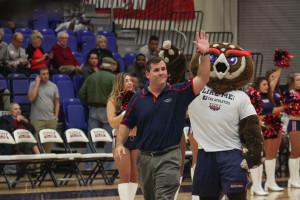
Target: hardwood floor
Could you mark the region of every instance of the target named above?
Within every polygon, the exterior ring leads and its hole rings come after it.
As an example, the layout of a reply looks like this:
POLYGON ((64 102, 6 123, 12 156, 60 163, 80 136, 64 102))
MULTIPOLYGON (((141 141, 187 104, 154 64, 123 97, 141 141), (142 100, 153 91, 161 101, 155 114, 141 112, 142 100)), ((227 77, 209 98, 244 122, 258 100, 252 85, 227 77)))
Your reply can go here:
MULTIPOLYGON (((40 199, 42 200, 47 199, 56 200, 73 200, 77 199, 94 200, 119 200, 118 194, 117 187, 118 180, 115 181, 114 185, 105 185, 103 180, 96 180, 93 185, 83 186, 79 186, 77 182, 69 182, 69 184, 65 186, 60 186, 56 189, 51 182, 45 182, 41 187, 37 187, 32 189, 30 183, 21 183, 17 184, 16 188, 9 190, 6 184, 0 184, 0 200, 36 200, 40 199)), ((250 196, 250 190, 248 190, 248 200, 276 200, 274 199, 283 200, 296 200, 300 199, 300 189, 290 189, 286 187, 287 183, 287 178, 276 179, 279 185, 284 187, 284 192, 271 192, 266 196, 250 196)), ((191 192, 192 188, 190 179, 185 179, 181 187, 180 192, 178 198, 180 200, 191 200, 191 192)), ((142 200, 141 190, 138 188, 137 194, 134 200, 142 200)), ((4 181, 4 177, 0 177, 0 181, 4 181)), ((9 176, 10 180, 15 177, 9 176)))

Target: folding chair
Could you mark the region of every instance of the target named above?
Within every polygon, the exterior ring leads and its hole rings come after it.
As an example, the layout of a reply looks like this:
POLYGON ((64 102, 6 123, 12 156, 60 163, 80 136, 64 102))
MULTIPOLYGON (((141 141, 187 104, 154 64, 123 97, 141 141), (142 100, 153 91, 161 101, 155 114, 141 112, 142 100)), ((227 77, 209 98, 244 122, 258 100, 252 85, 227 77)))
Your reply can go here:
MULTIPOLYGON (((11 162, 12 156, 8 156, 2 155, 0 157, 0 170, 2 173, 5 179, 6 184, 7 184, 9 189, 11 190, 11 186, 5 171, 4 168, 4 167, 6 164, 10 164, 9 161, 11 162)), ((10 133, 4 130, 0 130, 0 144, 5 145, 15 145, 15 142, 13 138, 10 133)))
MULTIPOLYGON (((90 153, 86 154, 82 154, 80 158, 81 159, 74 159, 79 161, 80 162, 95 162, 96 164, 90 175, 88 179, 86 179, 86 183, 91 179, 92 181, 96 177, 98 173, 101 173, 106 185, 110 185, 112 183, 111 182, 103 166, 103 162, 107 161, 107 156, 109 156, 105 153, 90 153), (93 177, 92 179, 90 178, 93 177)), ((70 144, 75 142, 80 143, 85 143, 91 146, 89 148, 93 148, 91 143, 88 139, 87 137, 82 130, 73 128, 74 129, 69 129, 65 131, 65 136, 67 148, 68 148, 71 153, 71 149, 70 144)), ((112 154, 110 154, 111 158, 113 158, 112 154)))
MULTIPOLYGON (((95 144, 98 142, 112 142, 112 139, 105 129, 99 128, 95 128, 90 131, 92 141, 91 145, 92 147, 92 151, 97 154, 97 150, 95 144)), ((104 153, 105 158, 104 159, 100 161, 103 167, 104 163, 105 162, 114 162, 113 155, 113 153, 104 153)), ((91 185, 96 176, 96 174, 101 173, 100 169, 101 170, 105 170, 100 168, 99 167, 99 171, 94 174, 94 177, 88 177, 92 180, 90 180, 90 183, 91 185)), ((111 183, 113 183, 115 178, 118 174, 118 170, 115 170, 115 172, 112 178, 110 179, 111 183)))
POLYGON ((19 155, 15 155, 15 157, 14 158, 20 161, 22 161, 21 166, 22 166, 21 173, 18 173, 18 175, 14 184, 13 185, 14 188, 16 184, 22 176, 22 172, 24 171, 27 175, 33 188, 34 188, 36 183, 33 182, 31 177, 30 172, 28 169, 28 165, 31 164, 38 163, 42 164, 41 167, 41 174, 49 174, 55 186, 57 187, 56 179, 52 170, 51 167, 49 167, 54 160, 58 158, 53 154, 25 154, 27 155, 21 154, 21 153, 18 145, 22 143, 32 143, 37 145, 37 142, 31 132, 27 130, 23 129, 18 129, 13 132, 13 134, 15 139, 16 147, 17 151, 19 155))
MULTIPOLYGON (((77 164, 75 163, 74 158, 80 158, 81 153, 69 153, 69 152, 63 140, 57 131, 52 129, 42 129, 39 133, 39 138, 40 144, 51 143, 59 143, 63 145, 64 147, 65 152, 64 153, 56 154, 54 155, 56 159, 51 163, 50 162, 48 168, 50 169, 49 171, 45 171, 38 176, 37 179, 36 183, 40 182, 38 186, 41 186, 42 182, 47 180, 45 180, 46 175, 52 171, 52 168, 54 168, 56 164, 60 163, 64 163, 68 164, 68 162, 71 166, 71 168, 67 167, 65 174, 63 178, 55 178, 54 173, 53 176, 55 180, 55 184, 56 188, 58 186, 57 181, 61 181, 60 184, 61 186, 65 180, 66 181, 65 185, 71 180, 77 180, 80 186, 81 184, 81 180, 84 184, 84 180, 81 174, 77 164), (75 171, 76 179, 72 178, 71 178, 75 171)), ((43 147, 43 145, 41 145, 41 153, 45 153, 45 151, 43 147)))

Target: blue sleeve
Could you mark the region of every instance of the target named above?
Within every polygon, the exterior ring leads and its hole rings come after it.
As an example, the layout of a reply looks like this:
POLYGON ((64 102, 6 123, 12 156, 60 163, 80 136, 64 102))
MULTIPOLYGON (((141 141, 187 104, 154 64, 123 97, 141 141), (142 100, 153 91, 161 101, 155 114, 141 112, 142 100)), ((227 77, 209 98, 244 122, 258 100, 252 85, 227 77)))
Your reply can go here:
POLYGON ((185 104, 184 105, 188 106, 198 95, 197 96, 194 92, 193 85, 193 80, 189 81, 188 81, 181 83, 175 84, 171 86, 171 90, 175 90, 179 91, 179 97, 181 102, 185 104))

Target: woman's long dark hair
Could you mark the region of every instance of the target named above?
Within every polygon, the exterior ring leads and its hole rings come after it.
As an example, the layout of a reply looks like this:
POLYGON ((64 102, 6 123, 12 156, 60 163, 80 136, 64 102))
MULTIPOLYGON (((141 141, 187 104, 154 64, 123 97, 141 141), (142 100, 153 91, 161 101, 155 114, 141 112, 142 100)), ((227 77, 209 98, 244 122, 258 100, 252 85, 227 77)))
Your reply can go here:
POLYGON ((267 97, 274 106, 276 105, 272 97, 272 93, 271 88, 269 82, 266 77, 260 76, 261 77, 256 77, 253 82, 252 86, 255 90, 259 91, 261 82, 265 80, 266 81, 268 82, 268 90, 267 97))

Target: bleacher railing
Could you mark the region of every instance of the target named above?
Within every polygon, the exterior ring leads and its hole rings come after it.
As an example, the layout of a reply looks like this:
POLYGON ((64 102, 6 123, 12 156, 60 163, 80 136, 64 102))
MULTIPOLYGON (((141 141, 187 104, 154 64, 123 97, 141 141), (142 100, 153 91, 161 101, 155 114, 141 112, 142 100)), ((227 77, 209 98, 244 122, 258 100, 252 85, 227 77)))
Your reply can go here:
POLYGON ((261 53, 252 52, 251 55, 252 59, 253 59, 255 71, 254 72, 254 78, 256 78, 256 77, 261 75, 262 74, 263 60, 263 54, 261 53))

